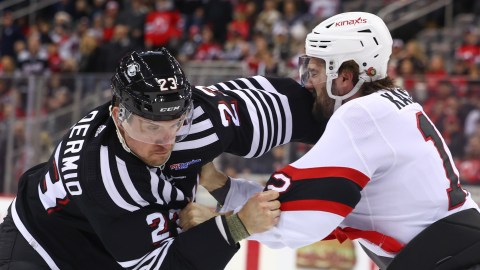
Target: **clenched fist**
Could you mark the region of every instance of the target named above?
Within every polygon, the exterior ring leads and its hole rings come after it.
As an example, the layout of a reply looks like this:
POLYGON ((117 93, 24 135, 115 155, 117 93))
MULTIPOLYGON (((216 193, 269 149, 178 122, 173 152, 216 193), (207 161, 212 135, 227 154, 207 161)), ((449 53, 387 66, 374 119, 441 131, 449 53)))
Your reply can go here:
POLYGON ((280 202, 276 200, 279 196, 279 193, 277 191, 269 190, 263 192, 257 193, 252 196, 238 213, 238 216, 244 225, 250 235, 256 233, 263 232, 271 228, 278 223, 280 215, 280 202))
POLYGON ((205 206, 195 203, 191 202, 184 208, 180 211, 179 218, 179 224, 181 228, 185 231, 210 219, 218 214, 211 209, 205 206))

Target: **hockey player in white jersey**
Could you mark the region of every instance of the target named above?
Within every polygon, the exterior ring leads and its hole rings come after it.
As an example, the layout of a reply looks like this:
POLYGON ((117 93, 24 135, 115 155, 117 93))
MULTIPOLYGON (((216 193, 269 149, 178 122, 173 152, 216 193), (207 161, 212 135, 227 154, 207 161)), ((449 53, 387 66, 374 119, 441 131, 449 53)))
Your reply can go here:
MULTIPOLYGON (((297 161, 272 174, 266 185, 266 189, 279 191, 282 213, 279 223, 271 230, 251 237, 271 247, 301 247, 324 239, 357 239, 371 258, 383 269, 393 270, 462 269, 479 269, 480 265, 480 217, 478 205, 472 200, 470 193, 460 185, 458 171, 453 162, 451 154, 442 137, 418 103, 404 90, 397 88, 387 74, 387 67, 392 48, 392 39, 388 29, 382 19, 372 14, 361 12, 350 12, 334 16, 317 25, 306 39, 306 55, 300 58, 300 76, 303 84, 316 95, 317 113, 331 118, 322 137, 309 152, 297 161)), ((237 180, 227 196, 223 211, 234 210, 240 200, 236 194, 246 194, 260 188, 240 188, 237 180)))

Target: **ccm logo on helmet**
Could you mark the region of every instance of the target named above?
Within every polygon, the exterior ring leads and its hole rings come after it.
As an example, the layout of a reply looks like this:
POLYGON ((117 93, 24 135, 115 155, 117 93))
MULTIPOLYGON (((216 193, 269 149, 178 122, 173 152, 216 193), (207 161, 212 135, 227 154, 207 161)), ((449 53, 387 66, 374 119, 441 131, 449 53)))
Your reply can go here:
POLYGON ((162 108, 158 111, 161 112, 169 112, 176 111, 180 109, 180 106, 173 106, 175 107, 162 108))
POLYGON ((335 26, 339 26, 354 25, 362 23, 366 23, 367 21, 367 19, 362 19, 360 16, 358 19, 354 20, 348 20, 342 21, 335 23, 335 26))

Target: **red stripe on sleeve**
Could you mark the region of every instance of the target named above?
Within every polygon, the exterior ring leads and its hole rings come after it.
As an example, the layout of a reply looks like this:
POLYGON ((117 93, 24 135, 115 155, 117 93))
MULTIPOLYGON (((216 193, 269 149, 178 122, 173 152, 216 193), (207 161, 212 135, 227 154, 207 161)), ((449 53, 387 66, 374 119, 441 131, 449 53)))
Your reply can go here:
POLYGON ((353 209, 347 205, 335 202, 323 200, 298 200, 294 201, 282 202, 280 209, 283 211, 306 211, 311 210, 328 212, 336 214, 344 217, 348 215, 353 209))
POLYGON ((351 180, 357 184, 362 188, 369 182, 370 178, 361 172, 357 170, 351 168, 343 167, 327 167, 305 168, 296 168, 292 166, 288 165, 279 171, 282 172, 290 177, 293 181, 300 180, 318 178, 339 177, 351 180))

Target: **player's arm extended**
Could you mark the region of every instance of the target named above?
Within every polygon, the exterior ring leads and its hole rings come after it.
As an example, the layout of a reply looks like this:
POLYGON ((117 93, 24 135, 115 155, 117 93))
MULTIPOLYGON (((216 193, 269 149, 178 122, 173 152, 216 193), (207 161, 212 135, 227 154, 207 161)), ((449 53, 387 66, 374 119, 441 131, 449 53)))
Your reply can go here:
POLYGON ((200 184, 205 187, 210 194, 216 199, 220 207, 218 212, 225 213, 234 210, 245 204, 246 201, 254 194, 261 191, 265 188, 257 182, 238 178, 232 178, 227 176, 222 172, 217 170, 213 163, 211 162, 203 165, 200 175, 200 184))
POLYGON ((176 213, 157 207, 144 207, 132 212, 121 214, 114 214, 94 212, 87 214, 89 219, 95 220, 92 224, 107 251, 113 256, 120 266, 130 269, 148 267, 148 269, 192 269, 192 265, 197 269, 224 269, 226 265, 239 248, 237 243, 248 235, 264 231, 275 225, 278 221, 280 203, 275 199, 279 196, 277 192, 268 191, 257 194, 248 201, 241 211, 233 215, 216 216, 182 233, 176 222, 176 213), (209 248, 204 248, 207 241, 209 248), (215 258, 210 256, 215 253, 215 258))

